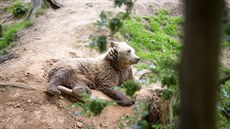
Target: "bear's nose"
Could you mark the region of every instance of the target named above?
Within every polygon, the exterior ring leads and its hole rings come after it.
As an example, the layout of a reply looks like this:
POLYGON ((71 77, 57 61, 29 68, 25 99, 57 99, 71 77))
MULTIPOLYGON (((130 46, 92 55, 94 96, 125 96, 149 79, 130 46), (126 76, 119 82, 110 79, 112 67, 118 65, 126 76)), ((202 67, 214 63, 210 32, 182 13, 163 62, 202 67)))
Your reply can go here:
POLYGON ((139 62, 140 59, 138 58, 137 57, 136 62, 139 62))

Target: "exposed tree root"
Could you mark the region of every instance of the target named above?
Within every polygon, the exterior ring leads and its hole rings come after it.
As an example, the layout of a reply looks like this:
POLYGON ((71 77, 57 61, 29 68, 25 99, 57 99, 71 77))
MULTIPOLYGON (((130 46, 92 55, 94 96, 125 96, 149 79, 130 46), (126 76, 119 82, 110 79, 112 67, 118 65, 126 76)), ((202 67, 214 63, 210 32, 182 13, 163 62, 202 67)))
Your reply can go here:
POLYGON ((0 56, 0 64, 8 60, 9 60, 19 57, 13 54, 6 54, 8 55, 4 55, 0 56))

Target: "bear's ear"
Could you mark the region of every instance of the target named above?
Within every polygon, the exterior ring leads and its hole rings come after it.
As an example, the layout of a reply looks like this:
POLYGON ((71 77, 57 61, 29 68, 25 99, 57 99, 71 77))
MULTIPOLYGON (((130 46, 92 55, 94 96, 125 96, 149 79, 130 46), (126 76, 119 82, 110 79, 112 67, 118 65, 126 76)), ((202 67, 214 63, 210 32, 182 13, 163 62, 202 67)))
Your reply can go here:
POLYGON ((111 48, 116 47, 117 47, 119 43, 112 41, 110 43, 110 47, 113 47, 111 48))

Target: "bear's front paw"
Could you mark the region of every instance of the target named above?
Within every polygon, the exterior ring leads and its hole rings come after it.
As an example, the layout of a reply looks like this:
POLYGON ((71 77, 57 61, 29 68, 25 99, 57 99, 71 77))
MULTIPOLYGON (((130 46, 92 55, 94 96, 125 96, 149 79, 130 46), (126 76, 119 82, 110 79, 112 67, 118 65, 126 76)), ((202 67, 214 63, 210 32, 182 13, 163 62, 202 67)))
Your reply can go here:
POLYGON ((131 99, 127 100, 122 100, 117 102, 119 105, 124 106, 130 106, 134 104, 135 102, 135 100, 131 99))
POLYGON ((53 95, 61 95, 61 92, 56 88, 52 88, 48 87, 47 89, 48 93, 52 94, 53 95))

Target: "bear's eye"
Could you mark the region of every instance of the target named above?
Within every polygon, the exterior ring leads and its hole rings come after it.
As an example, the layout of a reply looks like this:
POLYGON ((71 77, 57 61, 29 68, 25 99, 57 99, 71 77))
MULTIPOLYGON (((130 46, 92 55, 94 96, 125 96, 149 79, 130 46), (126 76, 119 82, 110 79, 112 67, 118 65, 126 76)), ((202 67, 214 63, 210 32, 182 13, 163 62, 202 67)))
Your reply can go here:
POLYGON ((127 50, 127 53, 131 53, 131 50, 127 50))

